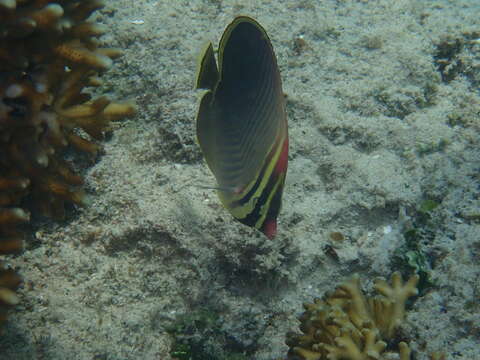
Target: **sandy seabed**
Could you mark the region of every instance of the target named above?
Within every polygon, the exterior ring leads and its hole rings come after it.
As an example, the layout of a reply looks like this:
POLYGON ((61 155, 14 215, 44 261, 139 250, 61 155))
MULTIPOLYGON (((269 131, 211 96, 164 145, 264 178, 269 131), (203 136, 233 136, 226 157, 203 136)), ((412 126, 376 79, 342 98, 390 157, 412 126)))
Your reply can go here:
POLYGON ((139 109, 137 117, 114 124, 115 131, 104 144, 106 153, 93 165, 82 168, 92 205, 82 209, 70 209, 68 219, 60 224, 37 218, 32 226, 25 253, 8 261, 25 277, 21 303, 10 317, 0 344, 0 359, 41 359, 171 359, 181 356, 180 342, 194 347, 198 359, 236 359, 273 360, 286 357, 285 333, 297 330, 301 304, 323 294, 358 272, 367 291, 376 277, 389 277, 393 271, 412 272, 405 255, 409 250, 422 255, 428 278, 420 296, 411 305, 401 332, 415 352, 415 359, 427 359, 430 352, 443 350, 448 360, 480 360, 480 144, 480 4, 477 0, 399 1, 145 1, 110 0, 93 17, 111 29, 101 40, 107 45, 123 48, 126 53, 104 77, 104 91, 113 98, 134 100, 139 109), (215 192, 204 188, 215 184, 195 140, 195 118, 199 93, 193 90, 198 52, 208 40, 216 45, 226 25, 237 15, 249 15, 265 27, 275 48, 287 98, 290 139, 289 168, 277 238, 270 241, 256 231, 235 222, 221 206, 215 192), (342 233, 344 241, 333 240, 331 233, 342 233), (426 214, 425 204, 439 205, 426 214), (416 244, 407 241, 414 230, 416 244))

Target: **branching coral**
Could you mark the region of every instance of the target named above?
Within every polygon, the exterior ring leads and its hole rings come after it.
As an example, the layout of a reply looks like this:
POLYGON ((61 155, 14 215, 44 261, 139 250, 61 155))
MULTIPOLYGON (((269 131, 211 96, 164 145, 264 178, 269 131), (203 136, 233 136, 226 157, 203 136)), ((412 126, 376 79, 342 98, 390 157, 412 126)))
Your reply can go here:
POLYGON ((11 269, 6 269, 0 262, 0 323, 5 321, 8 309, 17 304, 19 301, 18 297, 15 292, 20 284, 21 280, 20 276, 11 269))
MULTIPOLYGON (((377 297, 367 297, 361 292, 359 278, 355 277, 337 288, 333 294, 326 296, 324 300, 316 299, 310 304, 303 304, 306 310, 300 317, 302 334, 287 334, 287 344, 290 348, 287 359, 292 360, 369 360, 390 359, 391 350, 387 348, 387 341, 393 338, 397 329, 404 319, 405 305, 408 298, 417 294, 418 276, 413 276, 404 284, 399 273, 393 273, 390 286, 385 280, 376 280, 375 289, 383 296, 377 297)), ((400 342, 396 352, 399 360, 410 360, 410 349, 406 343, 400 342)))
MULTIPOLYGON (((0 0, 0 254, 7 254, 20 250, 22 246, 22 240, 14 225, 29 220, 29 211, 35 211, 46 216, 63 218, 65 202, 83 206, 87 200, 81 188, 82 181, 62 155, 68 146, 95 157, 100 147, 95 141, 100 139, 112 119, 117 119, 133 114, 133 105, 113 103, 105 97, 94 99, 83 89, 101 84, 98 75, 109 67, 113 59, 122 54, 117 49, 99 48, 97 38, 104 31, 102 27, 87 20, 92 13, 104 5, 99 0, 60 0, 53 2, 45 0, 0 0)), ((0 293, 15 286, 4 287, 0 281, 0 293)), ((6 273, 0 271, 0 277, 6 273)))

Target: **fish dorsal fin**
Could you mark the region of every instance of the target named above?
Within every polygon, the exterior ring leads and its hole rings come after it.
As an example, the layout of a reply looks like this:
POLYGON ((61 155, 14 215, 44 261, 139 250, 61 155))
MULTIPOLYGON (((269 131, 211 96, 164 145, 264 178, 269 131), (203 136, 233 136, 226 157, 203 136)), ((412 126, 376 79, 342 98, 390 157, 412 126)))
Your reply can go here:
POLYGON ((209 41, 204 47, 199 57, 199 62, 197 68, 197 74, 195 88, 198 89, 206 89, 213 90, 217 84, 219 80, 219 74, 214 54, 213 45, 209 41))

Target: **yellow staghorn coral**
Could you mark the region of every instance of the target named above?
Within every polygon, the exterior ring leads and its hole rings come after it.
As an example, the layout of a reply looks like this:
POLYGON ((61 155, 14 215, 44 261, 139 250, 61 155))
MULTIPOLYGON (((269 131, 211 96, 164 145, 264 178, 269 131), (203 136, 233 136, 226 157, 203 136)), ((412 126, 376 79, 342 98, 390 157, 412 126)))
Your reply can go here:
MULTIPOLYGON (((103 2, 96 0, 0 0, 0 254, 11 254, 22 250, 22 237, 16 225, 29 221, 30 212, 62 219, 66 202, 81 205, 86 204, 86 197, 81 188, 83 180, 64 159, 62 154, 68 146, 96 158, 101 147, 95 142, 101 139, 110 122, 134 114, 134 107, 130 104, 117 104, 103 96, 93 100, 84 88, 101 85, 99 75, 110 67, 112 60, 121 55, 119 49, 99 48, 97 37, 103 34, 105 28, 87 20, 94 11, 103 7, 103 2)), ((4 309, 2 299, 14 299, 10 294, 17 286, 3 286, 0 281, 0 314, 4 309)), ((0 277, 11 273, 0 264, 0 277)))
MULTIPOLYGON (((381 297, 367 297, 362 293, 358 276, 339 286, 334 292, 323 299, 315 299, 313 303, 304 304, 305 311, 300 317, 300 329, 302 334, 288 333, 287 338, 287 344, 290 348, 287 360, 374 360, 391 359, 392 350, 387 349, 387 341, 393 338, 405 315, 405 304, 408 298, 417 294, 418 275, 413 276, 404 284, 399 273, 393 273, 390 286, 385 280, 376 280, 375 288, 381 297)), ((410 360, 411 351, 405 342, 399 342, 396 352, 397 359, 404 360, 410 360)))

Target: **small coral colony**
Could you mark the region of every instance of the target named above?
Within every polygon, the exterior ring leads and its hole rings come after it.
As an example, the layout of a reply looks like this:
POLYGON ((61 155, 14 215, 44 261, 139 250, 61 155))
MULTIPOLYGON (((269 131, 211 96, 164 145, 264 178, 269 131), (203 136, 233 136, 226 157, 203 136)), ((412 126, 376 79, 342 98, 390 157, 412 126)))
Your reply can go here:
MULTIPOLYGON (((61 0, 53 2, 42 0, 0 0, 0 255, 16 254, 22 250, 23 240, 19 225, 28 222, 32 212, 55 218, 63 218, 66 203, 85 205, 85 195, 81 188, 83 180, 62 156, 68 147, 95 158, 101 148, 98 143, 111 121, 134 114, 134 106, 116 103, 103 96, 94 99, 85 89, 101 85, 100 76, 121 53, 118 49, 99 47, 97 39, 106 29, 86 19, 104 5, 98 0, 61 0)), ((276 233, 276 220, 280 210, 288 157, 288 136, 284 97, 275 54, 265 30, 253 19, 239 16, 227 28, 220 42, 218 68, 212 45, 207 46, 202 56, 197 81, 197 88, 205 89, 197 116, 197 137, 207 163, 217 180, 220 200, 238 221, 258 229, 272 239, 276 233)), ((305 312, 300 316, 301 334, 287 334, 288 359, 321 360, 361 360, 394 358, 409 360, 411 352, 405 341, 392 342, 403 319, 407 299, 417 294, 418 276, 412 276, 405 284, 396 272, 390 285, 384 281, 378 281, 375 287, 382 297, 367 297, 361 292, 358 277, 342 285, 332 294, 305 305, 305 312)), ((20 302, 16 292, 22 281, 17 273, 1 261, 0 266, 0 323, 5 321, 8 309, 20 302)))
MULTIPOLYGON (((95 158, 100 148, 97 142, 108 127, 110 121, 132 115, 134 111, 133 105, 116 103, 103 96, 94 99, 84 90, 88 87, 98 86, 102 83, 98 76, 110 67, 113 59, 122 54, 118 49, 98 47, 97 37, 106 29, 86 19, 96 10, 103 6, 101 1, 94 0, 72 1, 67 0, 51 2, 43 0, 0 0, 0 254, 12 254, 21 251, 23 244, 22 235, 17 226, 29 221, 31 211, 54 218, 63 218, 65 203, 85 205, 85 195, 81 189, 83 179, 74 172, 63 156, 65 149, 72 148, 95 158)), ((20 301, 15 292, 22 279, 12 270, 0 263, 0 322, 4 321, 7 309, 20 301)))

